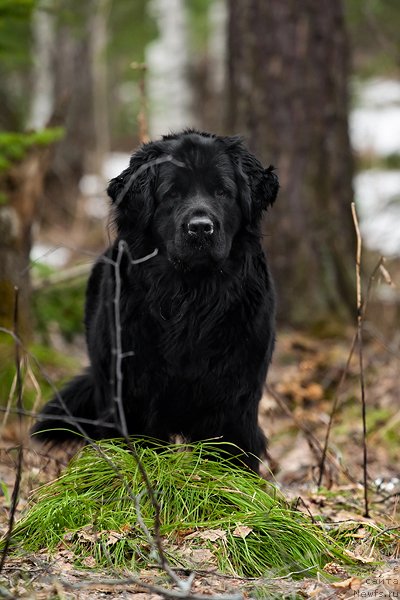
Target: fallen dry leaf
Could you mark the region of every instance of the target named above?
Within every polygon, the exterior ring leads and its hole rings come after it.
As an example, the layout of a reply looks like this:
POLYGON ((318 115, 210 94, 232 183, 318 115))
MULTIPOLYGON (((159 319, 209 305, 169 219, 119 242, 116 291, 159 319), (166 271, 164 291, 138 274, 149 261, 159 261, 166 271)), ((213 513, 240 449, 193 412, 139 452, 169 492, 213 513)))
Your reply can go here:
POLYGON ((120 540, 124 538, 125 538, 125 534, 117 531, 110 530, 108 531, 102 531, 101 533, 102 535, 106 535, 107 539, 102 541, 106 546, 115 544, 116 543, 120 540))
POLYGON ((322 587, 318 587, 316 588, 308 591, 308 596, 309 598, 313 598, 315 597, 319 598, 321 593, 323 592, 323 588, 322 587))
POLYGON ((245 538, 253 531, 253 529, 247 526, 242 525, 238 525, 235 529, 232 534, 235 537, 240 537, 244 539, 245 538))
POLYGON ((226 539, 226 532, 219 529, 214 529, 216 530, 211 530, 197 531, 190 534, 185 537, 185 540, 195 539, 199 539, 206 540, 213 542, 219 539, 226 539))
POLYGON ((96 566, 96 561, 94 557, 90 556, 86 557, 85 557, 82 562, 87 567, 88 567, 92 568, 96 566))
POLYGON ((355 577, 351 577, 347 579, 342 581, 336 582, 331 584, 331 586, 335 588, 346 589, 358 590, 359 589, 361 585, 361 581, 359 578, 355 577))
POLYGON ((372 557, 364 557, 360 555, 358 555, 347 549, 346 550, 345 548, 344 553, 350 557, 358 561, 366 564, 369 563, 376 562, 376 559, 372 557))
POLYGON ((195 549, 190 552, 190 557, 194 563, 199 564, 203 564, 208 563, 215 560, 215 558, 211 551, 208 549, 195 549))

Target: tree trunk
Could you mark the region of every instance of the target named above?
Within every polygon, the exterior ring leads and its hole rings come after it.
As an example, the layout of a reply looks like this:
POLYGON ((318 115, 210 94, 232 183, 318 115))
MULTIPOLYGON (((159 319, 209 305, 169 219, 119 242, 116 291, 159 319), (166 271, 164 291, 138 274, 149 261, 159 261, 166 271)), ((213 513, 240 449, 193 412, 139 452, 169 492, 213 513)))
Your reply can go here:
POLYGON ((281 318, 287 323, 307 325, 348 319, 355 304, 355 291, 353 278, 355 245, 351 214, 353 164, 348 132, 348 48, 341 2, 328 0, 307 0, 301 3, 294 0, 229 0, 228 129, 246 135, 251 149, 267 163, 271 162, 277 167, 281 185, 278 201, 266 219, 266 246, 277 282, 281 318))
POLYGON ((52 65, 52 55, 54 51, 55 37, 55 19, 53 14, 49 11, 43 10, 43 7, 37 6, 32 16, 33 47, 32 48, 32 70, 31 79, 32 91, 30 101, 30 109, 27 124, 27 129, 38 130, 44 129, 52 116, 54 111, 54 81, 52 65))
POLYGON ((147 85, 149 105, 149 128, 151 137, 155 138, 172 131, 176 131, 185 127, 196 126, 196 121, 192 112, 193 101, 192 90, 189 84, 189 47, 187 19, 187 7, 184 0, 153 0, 149 5, 159 28, 159 37, 146 47, 147 85))
POLYGON ((81 195, 79 184, 83 175, 89 173, 98 176, 98 189, 103 190, 106 184, 101 180, 103 158, 109 147, 106 57, 107 31, 107 22, 110 4, 110 0, 90 0, 81 3, 77 10, 76 23, 60 19, 56 33, 56 46, 53 50, 54 94, 54 104, 58 119, 65 128, 65 136, 55 148, 46 178, 42 217, 42 224, 53 226, 56 222, 71 226, 77 213, 77 204, 81 195))
POLYGON ((24 159, 14 165, 4 174, 0 178, 0 189, 2 196, 8 200, 0 205, 0 326, 13 330, 13 314, 15 294, 15 287, 19 287, 19 317, 18 328, 21 336, 25 342, 32 334, 32 327, 30 311, 30 282, 29 259, 31 244, 32 227, 37 214, 38 202, 42 191, 43 181, 48 159, 49 148, 32 148, 24 159))
MULTIPOLYGON (((93 113, 94 145, 87 157, 85 168, 86 172, 96 174, 101 180, 104 160, 106 154, 110 148, 110 139, 107 98, 107 55, 106 57, 108 34, 108 29, 107 25, 111 6, 111 0, 97 0, 93 12, 90 17, 90 35, 91 59, 92 83, 93 113)), ((106 186, 106 181, 101 181, 99 188, 104 190, 106 186)))

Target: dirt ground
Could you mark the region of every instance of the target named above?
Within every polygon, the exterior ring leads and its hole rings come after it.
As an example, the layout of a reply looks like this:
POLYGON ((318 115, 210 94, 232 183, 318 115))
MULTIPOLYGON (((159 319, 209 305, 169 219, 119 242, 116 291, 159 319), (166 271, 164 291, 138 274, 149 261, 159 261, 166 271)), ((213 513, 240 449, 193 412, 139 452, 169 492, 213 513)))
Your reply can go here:
MULTIPOLYGON (((189 595, 177 594, 167 577, 149 562, 148 569, 136 575, 142 584, 131 581, 129 573, 101 573, 89 564, 84 572, 75 568, 72 554, 65 548, 50 556, 44 551, 34 555, 8 556, 0 580, 0 598, 132 598, 139 600, 173 597, 216 596, 227 593, 226 598, 236 598, 235 594, 256 598, 307 598, 400 597, 400 536, 398 506, 400 494, 400 405, 399 401, 400 341, 394 334, 388 342, 373 334, 367 334, 363 350, 367 413, 368 483, 369 518, 364 517, 363 452, 358 349, 347 365, 352 342, 353 331, 342 337, 321 340, 295 331, 279 332, 277 347, 266 390, 260 408, 260 421, 269 441, 269 460, 263 475, 275 480, 289 499, 296 500, 300 509, 315 517, 322 515, 333 523, 343 523, 351 533, 351 551, 364 567, 379 559, 361 576, 350 573, 339 565, 331 563, 325 567, 325 574, 336 575, 336 580, 322 575, 317 578, 267 578, 263 580, 245 580, 211 572, 196 572, 189 595), (336 403, 337 409, 332 423, 322 485, 318 487, 322 450, 332 409, 336 403), (371 524, 377 526, 386 543, 370 544, 371 524), (128 577, 119 584, 107 580, 128 577), (163 595, 157 593, 157 585, 164 589, 163 595)), ((26 509, 29 493, 39 485, 58 476, 73 453, 73 449, 51 450, 33 447, 25 435, 21 488, 16 518, 26 509)), ((17 423, 11 422, 3 429, 0 445, 0 521, 2 533, 7 532, 11 494, 15 478, 19 432, 17 423)), ((183 580, 189 575, 181 573, 183 580)))

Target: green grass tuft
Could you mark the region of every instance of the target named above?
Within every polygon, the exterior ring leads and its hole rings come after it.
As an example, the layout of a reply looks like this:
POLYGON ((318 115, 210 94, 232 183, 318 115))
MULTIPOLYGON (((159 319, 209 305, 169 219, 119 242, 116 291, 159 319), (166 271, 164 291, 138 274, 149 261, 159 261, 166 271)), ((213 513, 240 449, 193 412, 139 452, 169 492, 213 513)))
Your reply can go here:
MULTIPOLYGON (((280 575, 311 568, 306 575, 316 571, 328 561, 343 556, 339 546, 301 513, 292 509, 274 485, 232 464, 230 456, 220 443, 218 455, 215 450, 217 443, 205 442, 189 446, 149 447, 135 442, 135 446, 157 496, 161 517, 161 532, 166 553, 172 565, 187 568, 219 568, 222 572, 254 577, 273 571, 280 575)), ((78 563, 92 555, 99 566, 110 565, 137 570, 149 563, 152 550, 138 522, 132 494, 139 495, 142 518, 151 532, 154 527, 154 511, 134 457, 122 441, 102 441, 98 451, 87 445, 74 459, 61 477, 37 491, 31 501, 31 508, 15 527, 12 540, 13 547, 35 552, 41 549, 54 550, 57 546, 67 547, 73 551, 78 563)))

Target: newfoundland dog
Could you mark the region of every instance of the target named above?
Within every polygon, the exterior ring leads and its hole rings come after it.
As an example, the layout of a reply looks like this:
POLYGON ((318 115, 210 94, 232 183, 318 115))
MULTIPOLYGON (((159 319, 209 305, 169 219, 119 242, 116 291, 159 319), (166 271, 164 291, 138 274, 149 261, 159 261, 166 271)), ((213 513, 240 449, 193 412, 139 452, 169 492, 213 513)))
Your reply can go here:
POLYGON ((189 130, 145 144, 134 153, 127 168, 111 181, 107 190, 112 202, 117 235, 113 244, 95 263, 88 283, 85 314, 85 324, 90 367, 72 381, 44 407, 33 430, 40 441, 58 443, 80 435, 98 439, 131 435, 157 439, 166 443, 178 435, 191 442, 213 438, 231 442, 226 447, 251 469, 258 472, 259 458, 265 452, 265 439, 257 423, 258 407, 274 345, 275 296, 274 288, 260 241, 260 224, 263 211, 275 201, 279 185, 272 167, 264 168, 237 137, 225 137, 189 130))

